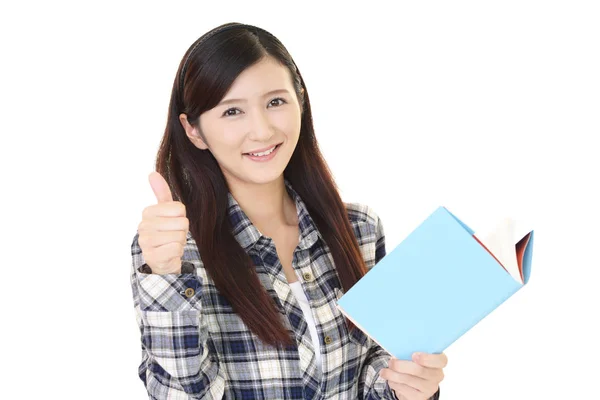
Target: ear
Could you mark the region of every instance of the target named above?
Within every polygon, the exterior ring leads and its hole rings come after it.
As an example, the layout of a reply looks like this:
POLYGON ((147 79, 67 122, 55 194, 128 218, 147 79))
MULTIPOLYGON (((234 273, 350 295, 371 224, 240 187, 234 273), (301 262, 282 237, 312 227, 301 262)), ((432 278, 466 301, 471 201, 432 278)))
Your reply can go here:
POLYGON ((304 100, 304 96, 305 90, 303 86, 300 89, 300 96, 298 100, 299 100, 299 105, 301 114, 305 113, 304 112, 305 107, 304 100))
POLYGON ((209 148, 207 144, 200 133, 198 128, 193 126, 188 122, 186 114, 182 113, 179 117, 180 122, 185 131, 187 136, 194 145, 200 149, 205 150, 209 148))

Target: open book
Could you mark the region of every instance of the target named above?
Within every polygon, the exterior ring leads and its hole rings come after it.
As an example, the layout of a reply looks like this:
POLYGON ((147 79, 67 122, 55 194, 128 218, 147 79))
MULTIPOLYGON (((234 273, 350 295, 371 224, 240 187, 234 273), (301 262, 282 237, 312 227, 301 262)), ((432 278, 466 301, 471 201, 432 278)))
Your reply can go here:
POLYGON ((439 207, 338 300, 338 309, 385 350, 398 359, 410 360, 413 352, 441 353, 526 284, 530 276, 533 242, 533 230, 525 230, 510 218, 500 222, 492 232, 475 234, 472 230, 444 207, 439 207))

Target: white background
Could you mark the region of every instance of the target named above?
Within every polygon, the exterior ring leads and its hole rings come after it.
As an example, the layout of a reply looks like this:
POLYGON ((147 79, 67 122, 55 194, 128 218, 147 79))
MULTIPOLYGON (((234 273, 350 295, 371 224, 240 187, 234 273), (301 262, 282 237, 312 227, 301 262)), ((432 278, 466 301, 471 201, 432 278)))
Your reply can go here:
POLYGON ((2 270, 2 398, 147 399, 137 372, 141 353, 129 282, 130 246, 144 207, 156 201, 147 181, 164 127, 171 86, 181 57, 195 39, 218 24, 233 21, 255 24, 272 32, 286 45, 303 74, 312 103, 317 138, 346 200, 370 204, 384 221, 389 252, 438 205, 445 205, 475 230, 488 226, 498 217, 508 214, 530 223, 536 232, 531 282, 445 351, 450 360, 442 387, 442 399, 599 399, 599 244, 600 29, 597 3, 590 1, 517 1, 403 2, 392 7, 392 2, 370 1, 357 6, 324 2, 72 2, 22 2, 0 6, 1 76, 2 270))

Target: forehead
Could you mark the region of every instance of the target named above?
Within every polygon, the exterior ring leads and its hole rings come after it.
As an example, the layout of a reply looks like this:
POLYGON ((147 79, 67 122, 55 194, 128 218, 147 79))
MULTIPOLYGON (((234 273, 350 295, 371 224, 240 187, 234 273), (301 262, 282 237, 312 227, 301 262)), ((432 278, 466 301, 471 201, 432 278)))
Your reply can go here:
POLYGON ((271 57, 265 57, 245 70, 236 78, 227 94, 225 98, 232 96, 250 96, 254 94, 261 94, 267 91, 278 89, 292 89, 292 82, 289 70, 283 65, 271 57))

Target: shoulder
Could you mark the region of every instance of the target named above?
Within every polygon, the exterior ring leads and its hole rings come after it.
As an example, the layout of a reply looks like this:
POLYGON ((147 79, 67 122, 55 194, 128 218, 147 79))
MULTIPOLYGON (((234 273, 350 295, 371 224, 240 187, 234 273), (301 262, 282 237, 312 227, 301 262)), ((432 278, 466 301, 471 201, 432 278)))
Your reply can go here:
POLYGON ((373 267, 385 254, 385 237, 381 220, 373 208, 365 204, 359 203, 345 203, 346 208, 350 222, 364 259, 367 270, 373 267))
POLYGON ((381 224, 380 218, 373 208, 368 205, 360 203, 350 202, 345 202, 345 204, 349 219, 351 223, 366 224, 376 227, 381 224))
POLYGON ((345 204, 349 220, 355 231, 355 233, 360 244, 366 241, 377 241, 383 234, 383 226, 380 218, 373 208, 366 204, 353 202, 345 202, 345 204))

